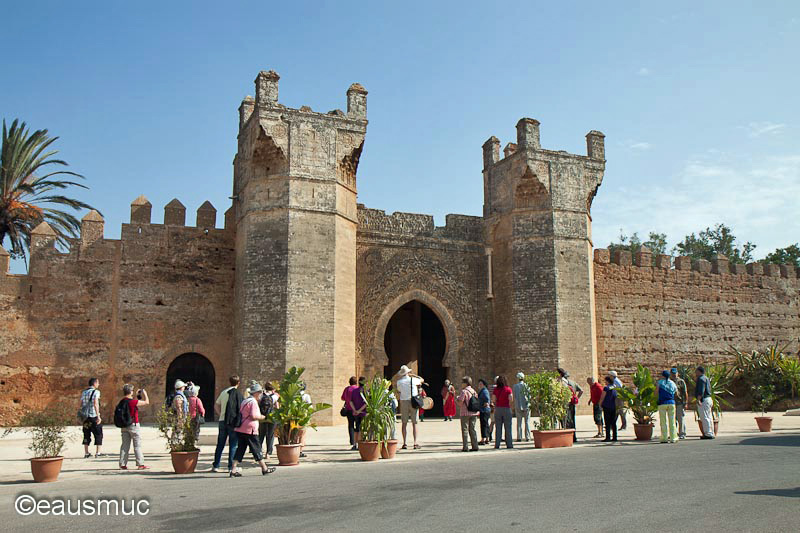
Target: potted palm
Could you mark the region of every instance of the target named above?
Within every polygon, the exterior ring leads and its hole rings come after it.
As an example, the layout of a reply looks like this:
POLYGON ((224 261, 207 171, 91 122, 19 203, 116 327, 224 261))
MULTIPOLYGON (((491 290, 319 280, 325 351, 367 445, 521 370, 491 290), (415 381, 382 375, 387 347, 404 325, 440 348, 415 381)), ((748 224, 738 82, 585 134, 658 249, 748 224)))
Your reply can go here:
POLYGON ((632 412, 634 419, 634 432, 637 440, 648 441, 652 438, 653 428, 653 415, 658 410, 655 383, 649 370, 638 363, 636 372, 632 375, 633 388, 625 386, 616 390, 623 403, 632 412))
POLYGON ((534 422, 534 443, 536 448, 572 447, 574 429, 556 429, 558 421, 565 417, 572 394, 569 388, 563 384, 555 372, 542 372, 526 375, 525 381, 530 391, 531 408, 539 420, 534 422))
POLYGON ((166 446, 170 453, 174 472, 180 474, 193 473, 196 468, 200 449, 196 447, 195 429, 192 424, 191 418, 182 414, 178 414, 174 409, 166 408, 162 405, 156 413, 156 422, 158 431, 166 441, 166 446))
POLYGON ((5 436, 17 429, 21 429, 29 434, 31 439, 28 448, 34 454, 30 460, 32 474, 35 482, 53 482, 57 480, 63 465, 63 451, 66 444, 66 437, 67 427, 73 417, 64 406, 52 405, 40 411, 30 411, 22 417, 18 427, 7 428, 3 434, 5 436))
POLYGON ((305 368, 292 367, 284 376, 280 383, 276 384, 276 389, 279 396, 278 404, 268 416, 269 420, 275 424, 278 441, 276 451, 279 466, 293 466, 298 464, 302 447, 303 436, 308 427, 316 429, 316 426, 311 420, 314 413, 330 408, 330 404, 323 403, 309 404, 302 400, 303 384, 301 377, 305 368))
POLYGON ((773 418, 766 415, 766 411, 772 404, 775 400, 774 386, 769 385, 760 384, 751 386, 752 408, 754 412, 761 411, 761 416, 755 417, 760 432, 771 432, 773 418))
POLYGON ((390 404, 390 382, 379 376, 375 376, 363 391, 365 403, 365 415, 361 421, 360 440, 358 448, 362 461, 375 461, 381 457, 392 458, 396 450, 397 440, 393 440, 393 446, 388 442, 391 426, 394 422, 390 404))

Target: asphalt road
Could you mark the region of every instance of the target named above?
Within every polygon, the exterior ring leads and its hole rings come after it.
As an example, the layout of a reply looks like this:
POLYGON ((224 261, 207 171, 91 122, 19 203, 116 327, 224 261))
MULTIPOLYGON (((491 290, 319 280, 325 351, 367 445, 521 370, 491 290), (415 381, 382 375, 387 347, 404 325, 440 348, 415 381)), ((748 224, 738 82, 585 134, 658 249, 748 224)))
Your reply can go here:
POLYGON ((800 531, 800 435, 787 433, 743 438, 724 436, 713 441, 689 440, 673 445, 625 443, 604 447, 578 446, 561 450, 488 451, 408 462, 348 463, 282 469, 264 478, 256 467, 248 467, 240 479, 206 473, 182 476, 156 472, 126 475, 92 475, 90 479, 69 480, 52 484, 13 483, 0 485, 0 529, 7 531, 160 531, 204 532, 226 530, 253 531, 438 531, 648 531, 800 531), (54 516, 20 516, 13 507, 20 493, 40 498, 89 498, 95 496, 149 499, 149 515, 136 517, 54 516))

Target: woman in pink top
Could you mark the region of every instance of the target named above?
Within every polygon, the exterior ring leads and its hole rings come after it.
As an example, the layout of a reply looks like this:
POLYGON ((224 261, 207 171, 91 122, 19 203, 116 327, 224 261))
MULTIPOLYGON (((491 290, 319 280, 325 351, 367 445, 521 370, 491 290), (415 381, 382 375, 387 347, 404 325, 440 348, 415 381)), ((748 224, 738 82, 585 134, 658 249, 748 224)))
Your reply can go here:
POLYGON ((359 390, 356 377, 352 376, 349 380, 349 385, 343 391, 341 398, 344 403, 344 410, 345 410, 348 423, 348 431, 351 450, 357 450, 357 441, 355 435, 356 418, 350 405, 352 392, 359 390))
POLYGON ((250 396, 243 401, 240 408, 241 424, 234 429, 238 436, 238 445, 229 477, 242 477, 238 467, 244 456, 246 444, 254 458, 261 465, 262 476, 276 471, 274 467, 268 467, 263 458, 258 438, 258 421, 265 418, 261 413, 258 406, 258 402, 263 392, 262 387, 254 381, 248 389, 250 396))
POLYGON ((199 391, 199 386, 193 386, 191 387, 187 387, 185 393, 187 397, 188 407, 188 412, 195 435, 195 440, 199 439, 200 427, 200 422, 198 419, 198 415, 201 417, 205 417, 205 410, 201 399, 197 395, 199 391))

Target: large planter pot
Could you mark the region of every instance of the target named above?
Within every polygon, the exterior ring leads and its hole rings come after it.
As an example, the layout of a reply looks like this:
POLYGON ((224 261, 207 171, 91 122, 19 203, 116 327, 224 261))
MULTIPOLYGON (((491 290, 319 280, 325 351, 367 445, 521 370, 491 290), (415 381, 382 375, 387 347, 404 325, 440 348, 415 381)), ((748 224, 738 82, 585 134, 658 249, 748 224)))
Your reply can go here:
POLYGON ((358 448, 362 461, 376 461, 380 458, 381 454, 381 444, 377 441, 359 441, 358 448))
POLYGON ((395 457, 398 444, 398 440, 388 440, 383 443, 381 447, 380 454, 382 459, 391 459, 395 457))
POLYGON ((634 424, 635 439, 641 441, 647 441, 651 440, 653 431, 653 424, 634 424))
POLYGON ((199 454, 199 450, 194 451, 178 452, 170 452, 173 467, 175 474, 182 474, 193 473, 196 468, 199 454))
POLYGON ((772 428, 773 417, 761 416, 759 417, 755 417, 760 432, 770 432, 772 428))
POLYGON ((573 429, 564 429, 560 430, 534 430, 533 433, 535 448, 546 448, 569 447, 573 446, 573 429))
POLYGON ((276 452, 279 466, 294 466, 299 464, 300 455, 302 448, 302 444, 294 444, 286 445, 278 444, 276 447, 276 452))
MULTIPOLYGON (((713 424, 714 436, 718 435, 719 431, 719 421, 714 419, 713 424)), ((703 429, 701 420, 697 420, 699 429, 701 434, 703 434, 703 429)))
POLYGON ((32 474, 35 482, 55 482, 57 479, 62 467, 63 461, 62 455, 57 457, 49 458, 30 458, 32 474))

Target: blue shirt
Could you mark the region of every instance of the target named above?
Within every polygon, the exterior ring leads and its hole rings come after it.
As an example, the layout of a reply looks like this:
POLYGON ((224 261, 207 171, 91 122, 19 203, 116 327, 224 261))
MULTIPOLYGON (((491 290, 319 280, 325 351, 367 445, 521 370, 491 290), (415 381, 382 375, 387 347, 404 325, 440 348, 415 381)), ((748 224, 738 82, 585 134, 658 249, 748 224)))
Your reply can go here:
POLYGON ((695 391, 694 395, 701 400, 711 396, 710 382, 707 376, 702 375, 697 379, 695 391))
POLYGON ((602 402, 601 406, 606 409, 615 409, 616 405, 617 391, 612 387, 606 386, 602 389, 605 391, 605 397, 602 402))
POLYGON ((491 399, 488 388, 484 388, 479 391, 478 396, 479 402, 481 407, 479 412, 487 413, 491 413, 491 407, 490 405, 491 399))
POLYGON ((658 405, 664 405, 675 404, 675 394, 677 391, 677 386, 669 379, 666 378, 658 381, 658 405))

